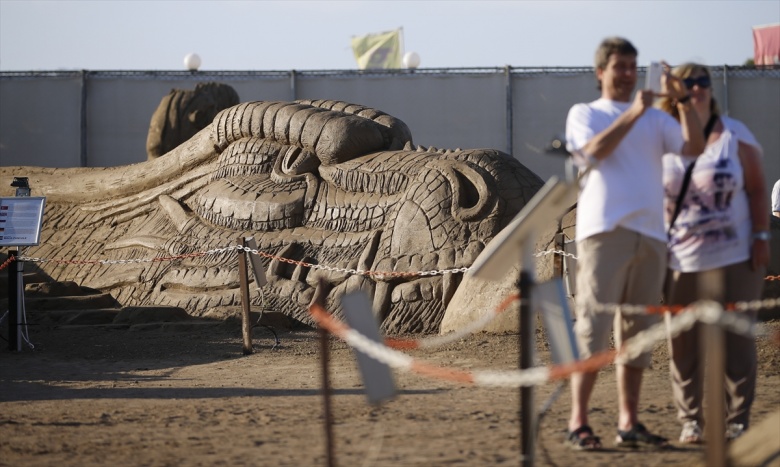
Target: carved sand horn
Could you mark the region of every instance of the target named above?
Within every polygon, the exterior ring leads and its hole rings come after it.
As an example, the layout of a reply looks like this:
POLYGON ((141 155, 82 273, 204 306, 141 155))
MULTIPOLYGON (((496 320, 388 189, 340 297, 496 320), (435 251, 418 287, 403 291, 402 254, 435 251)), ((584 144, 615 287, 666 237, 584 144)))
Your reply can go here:
POLYGON ((253 137, 272 140, 284 145, 295 146, 316 155, 323 165, 331 165, 347 161, 366 154, 383 150, 401 149, 411 138, 411 134, 404 123, 388 115, 373 109, 335 101, 298 101, 294 103, 261 101, 242 104, 220 112, 215 119, 214 125, 218 150, 222 151, 230 144, 244 138, 253 137))

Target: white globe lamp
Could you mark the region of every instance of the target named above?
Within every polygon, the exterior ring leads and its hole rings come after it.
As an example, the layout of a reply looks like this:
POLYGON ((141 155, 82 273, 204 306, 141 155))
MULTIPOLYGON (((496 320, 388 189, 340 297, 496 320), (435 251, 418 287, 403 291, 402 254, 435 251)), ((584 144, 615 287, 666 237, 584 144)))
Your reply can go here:
POLYGON ((189 53, 184 58, 184 64, 186 68, 190 71, 197 71, 201 64, 201 59, 198 54, 194 53, 189 53))
POLYGON ((405 67, 411 69, 415 69, 419 67, 420 63, 420 56, 415 52, 412 51, 405 53, 402 60, 405 67))

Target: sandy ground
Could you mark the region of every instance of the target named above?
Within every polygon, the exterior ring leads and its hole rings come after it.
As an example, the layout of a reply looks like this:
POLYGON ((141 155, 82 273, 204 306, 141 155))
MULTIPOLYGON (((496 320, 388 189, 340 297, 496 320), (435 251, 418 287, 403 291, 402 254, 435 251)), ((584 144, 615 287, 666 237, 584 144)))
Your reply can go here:
MULTIPOLYGON (((36 349, 10 353, 4 341, 0 353, 0 466, 91 466, 116 465, 177 466, 200 465, 296 466, 327 465, 318 333, 309 329, 280 331, 281 347, 272 350, 273 336, 261 327, 254 330, 256 353, 243 356, 239 323, 229 321, 215 324, 128 327, 39 325, 29 328, 36 349)), ((407 373, 395 373, 398 396, 378 406, 368 405, 352 350, 337 338, 329 338, 335 464, 343 466, 450 466, 520 465, 519 390, 485 388, 430 379, 407 373)), ((569 407, 568 386, 552 404, 540 424, 535 465, 577 465, 690 465, 703 463, 704 448, 678 445, 660 453, 614 449, 616 412, 614 366, 603 369, 593 397, 591 423, 606 444, 602 452, 578 452, 562 446, 569 407)), ((437 349, 411 352, 418 359, 461 369, 517 369, 517 335, 487 335, 481 333, 437 349)), ((679 433, 669 387, 666 345, 660 342, 655 349, 654 368, 646 373, 641 406, 641 420, 653 430, 674 440, 679 433)), ((753 411, 753 425, 780 408, 780 348, 765 335, 758 339, 760 364, 756 402, 753 411)), ((537 406, 542 407, 556 388, 552 383, 535 389, 537 406)), ((550 362, 543 340, 539 339, 539 361, 550 362)), ((763 323, 769 332, 780 331, 780 320, 763 323)))

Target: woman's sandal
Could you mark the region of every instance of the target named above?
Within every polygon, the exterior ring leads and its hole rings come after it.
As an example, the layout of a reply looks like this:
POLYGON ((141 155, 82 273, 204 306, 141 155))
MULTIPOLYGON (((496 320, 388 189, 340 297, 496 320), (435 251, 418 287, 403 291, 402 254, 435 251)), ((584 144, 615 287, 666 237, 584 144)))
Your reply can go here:
POLYGON ((616 439, 617 446, 623 448, 639 448, 662 449, 671 447, 667 439, 649 432, 643 424, 637 422, 630 430, 626 431, 618 430, 618 435, 616 439))
POLYGON ((566 441, 566 444, 570 447, 577 450, 594 450, 601 449, 602 445, 599 437, 594 435, 593 429, 587 425, 582 425, 577 429, 568 433, 566 441))

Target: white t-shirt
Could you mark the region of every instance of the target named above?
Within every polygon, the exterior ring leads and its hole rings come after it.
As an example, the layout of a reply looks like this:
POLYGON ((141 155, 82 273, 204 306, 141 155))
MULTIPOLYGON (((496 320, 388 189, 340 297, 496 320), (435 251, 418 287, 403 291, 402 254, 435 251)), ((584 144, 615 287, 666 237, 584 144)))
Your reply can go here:
MULTIPOLYGON (((739 121, 726 117, 720 117, 725 129, 718 140, 707 146, 704 153, 697 158, 679 214, 674 224, 669 241, 669 268, 684 272, 694 272, 708 270, 748 260, 750 256, 752 226, 747 195, 744 189, 744 176, 738 153, 738 142, 742 141, 760 149, 760 145, 746 126, 739 121)), ((695 158, 668 154, 663 157, 665 204, 665 219, 667 226, 673 213, 683 180, 686 168, 695 158)))
MULTIPOLYGON (((579 241, 593 235, 613 230, 619 226, 665 242, 667 238, 664 226, 663 209, 662 156, 669 152, 681 152, 684 142, 680 125, 674 118, 659 109, 649 108, 635 123, 613 152, 599 163, 582 179, 577 208, 576 240, 579 241)), ((597 134, 609 127, 632 104, 613 101, 602 98, 587 104, 578 104, 572 107, 567 117, 566 130, 567 149, 571 152, 578 151, 597 134)))
POLYGON ((773 212, 780 212, 780 179, 778 179, 774 185, 773 188, 771 197, 772 209, 773 212))

